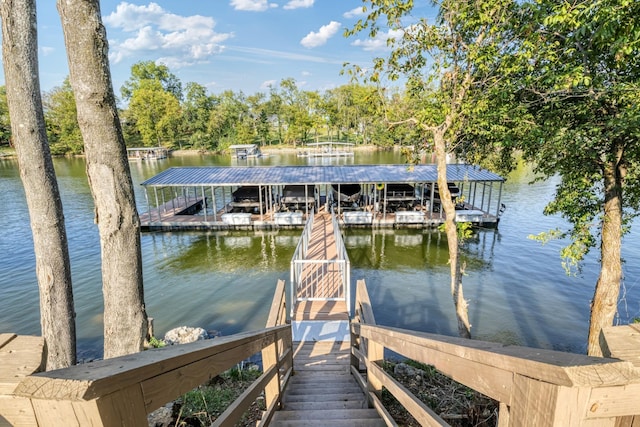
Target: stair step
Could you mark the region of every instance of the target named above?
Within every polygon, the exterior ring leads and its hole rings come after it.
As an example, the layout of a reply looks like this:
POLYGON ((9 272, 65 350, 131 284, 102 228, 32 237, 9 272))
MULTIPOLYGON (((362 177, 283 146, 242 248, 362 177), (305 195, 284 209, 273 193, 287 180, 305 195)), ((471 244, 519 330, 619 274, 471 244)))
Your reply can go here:
POLYGON ((326 377, 330 379, 341 377, 352 377, 350 372, 340 370, 336 371, 327 371, 326 375, 321 372, 317 372, 314 370, 307 370, 303 369, 297 370, 297 364, 294 368, 294 373, 291 379, 298 378, 314 378, 320 380, 326 377))
POLYGON ((336 401, 361 401, 364 399, 364 395, 361 391, 357 393, 329 394, 324 393, 322 394, 296 394, 290 395, 286 392, 283 397, 283 402, 296 402, 315 401, 319 402, 336 401))
POLYGON ((336 356, 324 356, 312 358, 296 358, 295 360, 297 365, 303 365, 323 363, 324 364, 337 364, 350 365, 350 356, 347 354, 344 355, 336 356))
POLYGON ((379 419, 379 415, 375 409, 331 409, 329 410, 283 410, 276 412, 273 419, 282 420, 324 420, 329 425, 333 425, 333 420, 354 420, 379 419))
POLYGON ((338 394, 342 394, 363 393, 360 387, 356 385, 346 385, 344 386, 337 386, 333 388, 325 388, 303 387, 288 387, 286 391, 286 395, 316 395, 329 394, 334 395, 338 394))
POLYGON ((365 401, 363 396, 361 401, 354 400, 344 401, 331 401, 321 402, 317 401, 297 402, 288 402, 283 405, 283 410, 310 410, 333 409, 367 409, 367 402, 365 401))
POLYGON ((386 427, 386 423, 381 419, 365 419, 363 420, 331 420, 330 424, 323 420, 272 420, 270 426, 277 427, 326 427, 330 425, 332 427, 386 427))
POLYGON ((287 389, 292 387, 299 388, 307 388, 330 389, 333 387, 358 386, 355 381, 344 379, 336 379, 332 381, 315 381, 312 379, 299 379, 295 381, 289 381, 287 389))
POLYGON ((294 365, 294 369, 299 372, 302 371, 319 371, 331 373, 332 372, 339 372, 337 373, 343 372, 347 373, 351 371, 348 365, 336 365, 318 364, 301 366, 297 364, 294 365))

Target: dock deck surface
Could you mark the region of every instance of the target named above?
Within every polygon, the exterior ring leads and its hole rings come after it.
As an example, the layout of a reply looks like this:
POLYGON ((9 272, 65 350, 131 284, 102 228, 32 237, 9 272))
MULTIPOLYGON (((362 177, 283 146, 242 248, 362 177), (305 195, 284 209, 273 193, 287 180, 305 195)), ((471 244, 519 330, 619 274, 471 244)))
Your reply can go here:
POLYGON ((338 251, 333 222, 329 213, 320 213, 315 215, 313 225, 299 285, 297 293, 297 303, 295 309, 294 321, 306 320, 349 320, 342 280, 342 275, 338 263, 338 251))

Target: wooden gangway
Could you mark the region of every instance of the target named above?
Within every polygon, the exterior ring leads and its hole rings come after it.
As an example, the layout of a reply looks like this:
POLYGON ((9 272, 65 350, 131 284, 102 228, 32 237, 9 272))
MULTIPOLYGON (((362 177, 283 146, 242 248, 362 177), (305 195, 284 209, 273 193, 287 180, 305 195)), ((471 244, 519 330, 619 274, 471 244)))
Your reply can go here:
POLYGON ((284 391, 280 408, 274 415, 270 426, 324 426, 329 425, 337 427, 369 426, 374 427, 387 425, 376 410, 370 407, 363 384, 359 384, 351 372, 351 343, 349 330, 350 312, 349 307, 350 265, 336 217, 332 212, 323 212, 310 216, 292 260, 291 271, 291 318, 293 342, 293 361, 294 373, 284 391))
POLYGON ((291 297, 292 305, 290 313, 292 320, 348 320, 350 311, 348 302, 350 298, 350 264, 335 215, 331 213, 322 212, 314 215, 309 218, 293 257, 291 265, 291 297))

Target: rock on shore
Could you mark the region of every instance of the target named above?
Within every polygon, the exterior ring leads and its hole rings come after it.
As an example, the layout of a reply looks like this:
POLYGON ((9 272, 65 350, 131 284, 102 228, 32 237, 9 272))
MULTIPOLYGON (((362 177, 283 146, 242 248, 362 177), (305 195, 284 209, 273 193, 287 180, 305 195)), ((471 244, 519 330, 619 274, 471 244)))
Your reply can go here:
POLYGON ((165 335, 163 341, 168 345, 182 344, 194 342, 200 340, 204 340, 209 338, 209 334, 203 328, 197 327, 192 327, 182 326, 169 330, 165 335))

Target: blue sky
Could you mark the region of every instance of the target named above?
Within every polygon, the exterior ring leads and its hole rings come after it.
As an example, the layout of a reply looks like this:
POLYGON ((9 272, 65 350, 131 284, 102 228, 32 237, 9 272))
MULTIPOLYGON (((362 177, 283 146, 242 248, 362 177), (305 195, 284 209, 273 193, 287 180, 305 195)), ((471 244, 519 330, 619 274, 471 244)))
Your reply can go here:
MULTIPOLYGON (((348 76, 339 76, 343 63, 348 61, 365 67, 370 65, 373 57, 386 55, 386 34, 381 34, 377 40, 368 39, 364 33, 358 37, 344 38, 343 33, 346 28, 351 28, 362 16, 362 0, 158 0, 153 2, 133 0, 124 1, 102 0, 101 10, 110 45, 110 60, 114 89, 118 96, 122 85, 129 77, 132 64, 142 60, 151 60, 165 64, 185 84, 192 81, 204 85, 213 94, 227 90, 242 91, 247 95, 268 91, 268 86, 276 84, 285 78, 294 78, 300 89, 324 91, 348 83, 348 76)), ((61 84, 68 73, 60 20, 53 0, 37 0, 40 80, 42 90, 47 91, 61 84)))

